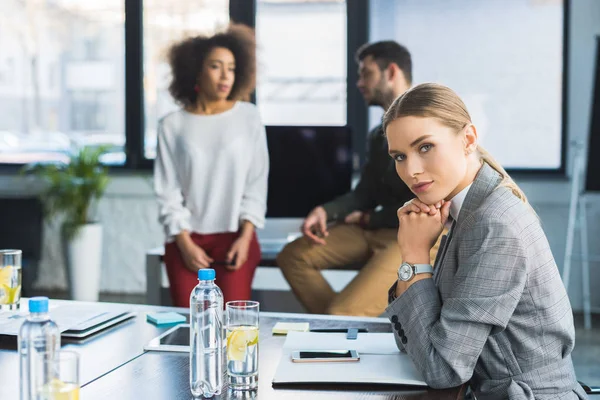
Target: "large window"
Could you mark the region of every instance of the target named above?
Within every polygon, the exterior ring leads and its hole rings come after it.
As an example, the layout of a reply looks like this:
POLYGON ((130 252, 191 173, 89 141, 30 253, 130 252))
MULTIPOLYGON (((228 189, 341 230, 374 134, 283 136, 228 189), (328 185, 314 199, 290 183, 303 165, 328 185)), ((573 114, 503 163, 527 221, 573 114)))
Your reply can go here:
POLYGON ((346 125, 346 59, 347 51, 346 2, 339 0, 302 1, 276 0, 257 0, 256 17, 256 28, 258 47, 258 71, 257 104, 266 125, 346 125))
MULTIPOLYGON (((356 66, 351 58, 358 46, 367 41, 394 39, 407 46, 413 55, 415 83, 430 81, 443 83, 455 89, 466 101, 485 146, 508 168, 557 171, 563 168, 563 44, 565 0, 360 0, 348 2, 340 0, 1 0, 0 5, 0 164, 19 164, 39 160, 67 160, 69 152, 84 145, 108 145, 109 153, 102 158, 105 163, 133 168, 150 168, 155 154, 157 121, 176 107, 169 94, 170 71, 166 58, 168 48, 175 42, 192 35, 210 35, 226 26, 231 18, 255 26, 257 39, 258 78, 255 99, 266 125, 292 125, 351 126, 355 155, 365 153, 367 127, 364 103, 354 85, 356 66)), ((382 111, 374 109, 368 113, 371 127, 380 121, 382 111)))
POLYGON ((168 113, 178 108, 168 92, 168 87, 171 78, 170 69, 166 58, 169 47, 174 43, 184 38, 196 35, 210 35, 225 27, 229 21, 229 0, 145 0, 143 9, 144 33, 143 37, 144 49, 144 93, 145 115, 145 138, 144 153, 147 158, 154 158, 156 153, 156 129, 158 120, 168 113))
MULTIPOLYGON (((371 0, 370 40, 394 39, 407 46, 413 57, 415 84, 431 81, 444 84, 456 90, 466 103, 479 132, 482 144, 507 168, 528 169, 557 169, 561 167, 562 147, 563 4, 561 0, 538 1, 526 0, 409 0, 371 0)), ((372 110, 370 120, 372 125, 378 123, 381 114, 372 110)))
POLYGON ((89 1, 85 0, 62 0, 46 1, 24 0, 3 0, 0 4, 0 163, 20 163, 48 160, 66 160, 70 151, 83 145, 109 144, 120 156, 108 155, 104 158, 118 164, 124 160, 122 149, 125 137, 124 118, 124 2, 120 0, 89 1))

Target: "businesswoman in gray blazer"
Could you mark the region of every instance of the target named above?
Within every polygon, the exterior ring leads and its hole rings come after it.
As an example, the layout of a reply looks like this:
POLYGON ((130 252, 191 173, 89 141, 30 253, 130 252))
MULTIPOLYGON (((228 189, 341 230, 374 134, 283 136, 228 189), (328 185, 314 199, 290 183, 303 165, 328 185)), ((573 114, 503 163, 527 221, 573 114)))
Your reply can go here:
POLYGON ((537 216, 523 193, 503 169, 478 143, 477 131, 463 102, 451 89, 437 84, 421 84, 396 99, 384 116, 384 128, 397 173, 417 197, 398 210, 399 224, 398 241, 404 260, 398 271, 398 281, 390 290, 390 303, 386 313, 392 322, 398 346, 407 352, 427 383, 433 388, 447 388, 469 383, 478 400, 513 399, 586 399, 586 394, 576 380, 570 354, 574 345, 574 330, 571 307, 548 243, 537 216), (429 252, 445 225, 451 229, 442 242, 433 269, 429 264, 429 252))

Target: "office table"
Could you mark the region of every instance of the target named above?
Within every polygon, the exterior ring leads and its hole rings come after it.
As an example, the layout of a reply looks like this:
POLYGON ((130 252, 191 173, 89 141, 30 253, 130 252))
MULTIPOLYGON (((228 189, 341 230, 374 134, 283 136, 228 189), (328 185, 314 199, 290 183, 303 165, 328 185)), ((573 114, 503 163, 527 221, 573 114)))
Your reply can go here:
MULTIPOLYGON (((187 309, 181 308, 105 303, 90 303, 102 310, 131 310, 137 312, 137 317, 101 332, 81 343, 63 342, 63 348, 77 351, 81 357, 81 399, 89 400, 170 399, 192 399, 189 387, 189 355, 183 353, 145 352, 142 347, 150 340, 171 327, 160 328, 146 322, 145 313, 151 311, 174 311, 184 314, 188 313, 187 309)), ((312 328, 323 327, 344 327, 350 324, 355 327, 368 327, 370 332, 391 332, 390 322, 379 318, 346 317, 277 313, 261 313, 259 339, 259 389, 255 392, 232 392, 225 390, 218 399, 332 399, 434 399, 441 400, 463 398, 461 389, 437 390, 404 390, 400 387, 363 385, 352 387, 345 385, 292 386, 284 388, 272 388, 271 383, 280 358, 285 336, 272 336, 271 329, 276 321, 310 322, 312 328)), ((18 399, 18 359, 15 346, 0 345, 0 399, 18 399)), ((61 303, 83 303, 56 300, 61 303)))

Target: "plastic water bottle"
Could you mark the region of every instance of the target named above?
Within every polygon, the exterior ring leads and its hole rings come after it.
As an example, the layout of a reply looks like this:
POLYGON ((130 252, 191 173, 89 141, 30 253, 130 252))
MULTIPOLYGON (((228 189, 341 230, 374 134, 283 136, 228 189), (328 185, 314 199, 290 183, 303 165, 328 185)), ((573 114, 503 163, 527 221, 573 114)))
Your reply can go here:
POLYGON ((34 297, 29 300, 29 308, 30 314, 20 328, 18 340, 18 349, 20 360, 20 400, 36 400, 38 389, 45 383, 49 382, 54 375, 52 368, 56 353, 60 350, 60 332, 58 326, 50 318, 48 313, 49 301, 47 297, 34 297))
POLYGON ((222 364, 223 356, 223 293, 215 283, 215 269, 199 269, 198 274, 199 283, 192 291, 190 298, 190 386, 193 397, 211 397, 221 393, 223 382, 222 374, 223 370, 222 364))

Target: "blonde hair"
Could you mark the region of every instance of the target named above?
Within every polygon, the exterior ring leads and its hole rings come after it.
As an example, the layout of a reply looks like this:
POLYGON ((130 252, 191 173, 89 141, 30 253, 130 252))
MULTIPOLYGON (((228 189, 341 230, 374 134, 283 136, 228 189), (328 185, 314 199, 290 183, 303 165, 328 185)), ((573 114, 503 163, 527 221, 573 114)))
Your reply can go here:
MULTIPOLYGON (((454 129, 458 132, 471 123, 471 118, 464 103, 454 91, 443 85, 432 83, 425 83, 416 86, 395 99, 383 117, 383 131, 387 132, 387 126, 396 119, 407 116, 434 118, 446 126, 454 129)), ((481 161, 486 163, 501 175, 502 179, 500 185, 509 188, 513 194, 526 204, 529 204, 526 196, 505 170, 482 146, 478 144, 477 151, 481 161)))

